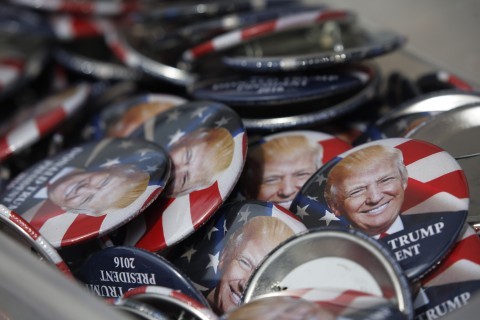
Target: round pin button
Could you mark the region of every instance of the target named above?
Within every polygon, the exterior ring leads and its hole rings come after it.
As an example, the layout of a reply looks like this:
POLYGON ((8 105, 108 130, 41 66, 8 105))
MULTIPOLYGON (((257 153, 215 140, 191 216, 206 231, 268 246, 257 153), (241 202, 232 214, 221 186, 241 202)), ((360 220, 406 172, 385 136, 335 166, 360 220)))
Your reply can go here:
POLYGON ((369 69, 361 66, 351 66, 351 67, 319 72, 301 73, 291 73, 284 75, 246 75, 242 74, 198 82, 191 86, 189 90, 192 96, 198 99, 212 100, 224 103, 235 108, 241 115, 255 115, 255 117, 267 116, 273 114, 277 116, 296 114, 307 107, 300 105, 308 103, 307 109, 312 110, 316 101, 344 93, 351 93, 363 87, 371 78, 369 69))
POLYGON ((188 317, 188 319, 209 320, 213 320, 218 318, 211 310, 208 306, 201 304, 196 300, 185 294, 180 291, 164 287, 158 286, 147 285, 145 286, 135 288, 124 293, 122 297, 124 299, 131 299, 142 302, 152 306, 157 309, 162 311, 173 319, 180 317, 188 317))
POLYGON ((240 181, 242 193, 247 199, 254 199, 272 202, 288 209, 292 201, 305 182, 324 164, 336 156, 350 149, 350 145, 342 140, 328 134, 315 131, 288 131, 265 136, 260 139, 249 144, 245 166, 240 181))
POLYGON ((4 160, 26 148, 52 132, 68 119, 80 110, 89 97, 90 93, 90 85, 86 83, 79 83, 45 98, 31 107, 23 109, 12 118, 0 123, 0 160, 4 160))
POLYGON ((457 241, 452 251, 439 265, 436 269, 425 277, 421 282, 421 287, 416 296, 415 303, 415 313, 417 319, 424 319, 428 317, 443 317, 471 303, 471 299, 480 294, 480 260, 477 255, 480 250, 480 240, 475 232, 468 226, 457 241))
POLYGON ((68 266, 53 246, 35 229, 25 220, 19 215, 0 204, 0 230, 10 236, 36 255, 38 256, 39 260, 48 262, 49 264, 53 265, 65 275, 74 278, 68 266))
MULTIPOLYGON (((406 38, 394 32, 363 27, 358 23, 350 23, 353 19, 352 14, 347 11, 326 10, 320 17, 313 18, 314 23, 300 13, 295 19, 294 15, 285 17, 289 22, 285 23, 267 22, 265 26, 252 26, 255 30, 243 30, 241 43, 235 43, 231 45, 228 41, 220 42, 222 49, 227 49, 222 58, 223 63, 232 68, 252 72, 278 72, 307 70, 348 63, 354 63, 389 53, 403 46, 406 42, 406 38), (275 25, 282 28, 270 28, 275 25), (269 32, 254 32, 258 30, 269 32), (247 33, 249 37, 242 37, 247 33), (279 47, 278 43, 285 44, 279 47), (229 46, 224 46, 226 42, 229 46), (293 24, 289 23, 295 20, 293 24)), ((183 57, 188 58, 188 51, 183 57)))
POLYGON ((205 101, 197 101, 183 104, 159 114, 132 133, 131 137, 140 137, 158 144, 167 150, 172 159, 174 172, 165 196, 154 204, 146 213, 128 225, 127 236, 125 244, 132 245, 152 251, 157 251, 181 241, 208 221, 232 191, 239 178, 245 161, 246 151, 246 135, 242 122, 235 112, 223 104, 205 101))
POLYGON ((390 250, 402 267, 409 279, 415 281, 422 277, 432 268, 450 251, 466 220, 469 202, 468 186, 464 173, 457 161, 449 154, 439 147, 423 141, 400 138, 390 138, 360 145, 340 155, 323 166, 304 186, 292 203, 290 210, 298 215, 308 228, 339 225, 359 230, 379 240, 390 250))
POLYGON ((185 244, 173 263, 203 289, 203 292, 215 312, 221 314, 239 305, 246 282, 254 270, 267 254, 283 241, 294 235, 306 230, 305 226, 291 213, 285 209, 268 202, 258 201, 235 201, 222 206, 211 223, 204 229, 204 233, 195 237, 194 243, 190 246, 185 244))
POLYGON ((413 307, 409 285, 399 265, 384 246, 359 231, 334 228, 317 228, 290 238, 274 249, 262 262, 256 269, 248 281, 242 301, 245 306, 249 303, 266 294, 281 294, 284 290, 305 291, 313 289, 326 295, 336 296, 340 292, 359 292, 382 299, 387 300, 408 319, 413 319, 413 307))
POLYGON ((5 206, 19 214, 36 229, 56 248, 77 244, 90 239, 104 235, 126 223, 146 208, 163 190, 170 174, 170 159, 163 149, 147 141, 130 139, 106 139, 98 142, 79 145, 49 158, 44 159, 18 175, 8 185, 0 200, 5 206))
POLYGON ((251 109, 251 113, 247 115, 242 115, 242 120, 247 130, 258 132, 274 132, 287 129, 291 130, 296 129, 312 127, 332 122, 334 120, 347 115, 365 106, 375 98, 378 94, 380 82, 380 74, 376 65, 370 64, 365 64, 364 67, 369 77, 368 81, 358 89, 341 94, 335 95, 325 99, 316 100, 309 108, 307 102, 306 107, 299 110, 292 107, 289 115, 277 115, 278 108, 271 108, 268 116, 257 116, 253 106, 251 109))
POLYGON ((253 40, 264 39, 272 34, 295 30, 302 27, 310 28, 323 22, 327 21, 344 20, 352 20, 353 16, 351 12, 338 10, 315 10, 311 12, 303 12, 281 17, 277 19, 259 23, 242 29, 236 30, 222 34, 185 51, 182 55, 182 61, 187 64, 191 63, 208 54, 215 52, 223 51, 238 46, 244 46, 246 41, 253 40))
POLYGON ((204 297, 184 275, 166 259, 156 254, 138 248, 119 246, 106 248, 93 254, 81 266, 78 277, 93 294, 107 298, 114 298, 123 296, 132 289, 144 286, 160 286, 179 291, 197 301, 198 304, 208 307, 208 303, 204 297))

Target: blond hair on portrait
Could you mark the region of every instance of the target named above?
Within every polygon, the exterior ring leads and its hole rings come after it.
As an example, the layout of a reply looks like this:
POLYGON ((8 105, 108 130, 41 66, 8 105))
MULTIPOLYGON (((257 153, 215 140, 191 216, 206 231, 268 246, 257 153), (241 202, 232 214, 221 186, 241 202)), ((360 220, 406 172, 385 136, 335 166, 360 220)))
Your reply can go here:
POLYGON ((68 175, 62 177, 49 188, 48 193, 48 197, 52 202, 73 213, 85 213, 87 209, 82 209, 71 207, 65 207, 59 203, 57 199, 51 195, 51 190, 56 188, 56 187, 62 180, 66 179, 70 176, 78 174, 102 172, 109 172, 115 175, 125 177, 128 181, 128 188, 125 189, 121 197, 114 202, 109 209, 122 209, 127 207, 130 205, 143 194, 149 185, 150 177, 149 173, 140 169, 136 166, 131 164, 117 164, 112 166, 99 168, 91 171, 75 171, 68 175))
POLYGON ((114 166, 109 168, 114 171, 123 172, 128 176, 129 182, 130 187, 123 197, 119 198, 114 204, 114 208, 125 208, 130 205, 143 194, 149 185, 150 177, 149 173, 138 168, 138 167, 131 165, 121 165, 121 167, 114 166))
POLYGON ((262 242, 267 242, 271 244, 277 245, 294 235, 293 229, 280 219, 268 216, 257 216, 252 218, 241 227, 233 232, 229 238, 222 252, 221 259, 222 260, 228 261, 234 258, 243 242, 253 238, 262 239, 262 242))
POLYGON ((204 175, 206 178, 206 184, 211 184, 216 178, 218 174, 226 170, 230 165, 232 161, 234 152, 234 139, 228 130, 219 126, 218 128, 200 128, 190 133, 182 139, 180 140, 179 145, 191 145, 195 143, 206 143, 208 147, 208 152, 205 159, 203 160, 205 164, 204 168, 205 170, 204 175))
POLYGON ((324 197, 328 205, 336 203, 338 194, 337 186, 340 182, 343 179, 351 173, 356 172, 361 169, 362 165, 370 162, 374 159, 382 159, 393 161, 396 165, 399 171, 402 183, 406 184, 408 177, 408 173, 403 161, 403 156, 401 151, 395 148, 383 145, 372 145, 374 146, 369 146, 356 151, 348 155, 337 163, 330 171, 328 175, 324 191, 324 197))
POLYGON ((302 135, 285 135, 267 141, 261 144, 251 147, 248 151, 244 171, 240 181, 243 191, 248 198, 256 198, 261 183, 261 179, 264 173, 265 164, 284 161, 287 162, 297 158, 299 154, 308 157, 309 154, 313 155, 315 168, 318 169, 322 166, 323 153, 323 147, 319 144, 302 135))
POLYGON ((300 154, 311 153, 315 155, 315 163, 318 169, 322 165, 323 149, 320 144, 312 142, 303 135, 287 135, 272 139, 258 146, 251 148, 247 155, 247 160, 256 163, 262 163, 278 159, 283 159, 287 160, 300 154))
POLYGON ((108 135, 112 137, 125 137, 127 136, 144 123, 158 114, 174 107, 174 104, 169 102, 152 101, 138 104, 132 107, 125 111, 122 115, 108 131, 108 135))

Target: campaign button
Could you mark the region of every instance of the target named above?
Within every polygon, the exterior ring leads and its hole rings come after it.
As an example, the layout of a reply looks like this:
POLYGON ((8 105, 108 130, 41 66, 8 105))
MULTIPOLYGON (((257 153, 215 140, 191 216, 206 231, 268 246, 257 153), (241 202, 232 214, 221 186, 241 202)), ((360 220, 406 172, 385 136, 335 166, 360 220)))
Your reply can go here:
POLYGON ((283 241, 307 229, 294 215, 284 208, 268 202, 250 200, 252 201, 236 201, 223 205, 215 215, 214 219, 204 228, 202 234, 196 234, 193 243, 184 243, 178 254, 178 258, 173 259, 173 263, 200 287, 215 312, 221 314, 239 305, 245 285, 253 271, 267 254, 283 241), (239 271, 241 276, 236 275, 239 271))
POLYGON ((214 320, 218 318, 209 307, 202 304, 196 300, 180 291, 160 286, 146 285, 128 291, 123 294, 122 299, 131 299, 145 303, 163 312, 168 316, 174 319, 181 317, 185 317, 194 320, 214 320))
MULTIPOLYGON (((221 34, 215 37, 186 50, 182 55, 181 60, 186 63, 191 63, 208 54, 234 48, 237 46, 244 47, 245 42, 253 40, 257 42, 263 40, 271 38, 274 34, 283 34, 293 30, 295 31, 300 28, 304 28, 309 29, 326 21, 343 20, 352 20, 353 16, 351 12, 339 10, 325 10, 321 9, 308 12, 302 12, 295 14, 280 17, 276 19, 255 24, 244 28, 221 34)), ((276 50, 286 50, 293 49, 291 43, 276 50)), ((297 35, 293 40, 297 40, 297 44, 301 45, 303 39, 297 35)), ((297 52, 304 48, 296 48, 297 52)), ((314 41, 317 43, 322 41, 314 41)))
POLYGON ((430 119, 434 116, 440 113, 451 110, 464 105, 480 101, 480 94, 473 92, 463 92, 459 90, 443 90, 443 91, 420 95, 414 99, 405 102, 400 105, 375 121, 359 139, 354 143, 359 144, 367 141, 393 137, 406 137, 410 132, 430 119))
POLYGON ((53 265, 65 275, 69 277, 73 278, 71 270, 56 250, 41 234, 19 215, 0 204, 0 230, 22 245, 30 252, 37 256, 39 260, 44 261, 52 265, 53 265))
POLYGON ((279 317, 310 319, 314 320, 347 318, 350 319, 368 319, 377 317, 383 319, 407 319, 406 315, 401 312, 391 301, 385 298, 358 291, 350 290, 321 289, 313 288, 306 288, 302 289, 291 289, 262 295, 224 315, 224 318, 230 320, 239 320, 248 314, 256 318, 269 319, 273 320, 279 317))
POLYGON ((119 246, 106 248, 91 255, 80 268, 78 277, 93 294, 107 298, 114 298, 123 296, 128 291, 135 288, 143 286, 161 286, 180 291, 198 301, 198 304, 209 306, 204 297, 184 275, 166 259, 156 254, 138 248, 119 246))
POLYGON ((239 113, 246 128, 249 132, 268 133, 289 129, 289 130, 310 128, 329 123, 348 115, 363 107, 368 107, 368 103, 372 101, 378 96, 380 83, 380 74, 378 68, 375 64, 363 64, 362 68, 368 75, 368 81, 363 85, 356 89, 341 93, 322 99, 315 100, 315 103, 308 103, 295 105, 285 108, 270 106, 267 108, 260 108, 260 106, 252 106, 239 108, 235 106, 235 110, 239 113), (262 112, 259 112, 260 109, 266 109, 262 112))
POLYGON ((405 271, 409 279, 413 281, 417 280, 432 268, 448 253, 462 229, 467 216, 469 201, 467 181, 461 167, 451 155, 439 147, 424 141, 401 138, 390 138, 362 144, 340 155, 323 166, 305 184, 292 203, 290 210, 298 215, 309 229, 324 226, 340 226, 357 229, 382 242, 392 253, 405 271))
POLYGON ((254 199, 272 202, 288 209, 292 201, 305 182, 324 164, 336 156, 350 149, 351 145, 331 135, 317 131, 297 130, 278 133, 265 136, 260 139, 249 144, 245 166, 240 181, 240 188, 244 197, 248 199, 254 199))
POLYGON ((364 86, 371 78, 370 70, 362 66, 352 66, 344 68, 337 68, 333 70, 324 70, 320 72, 300 73, 291 73, 279 75, 265 74, 255 74, 251 75, 239 74, 194 83, 189 89, 193 97, 197 99, 213 100, 233 106, 242 114, 241 108, 249 107, 257 113, 261 112, 261 108, 266 111, 262 112, 277 115, 282 115, 281 109, 290 107, 296 110, 301 103, 309 103, 347 92, 352 92, 364 86))
POLYGON ((155 116, 176 106, 187 102, 187 100, 179 96, 168 94, 155 93, 153 94, 137 94, 130 97, 126 98, 119 102, 108 105, 97 115, 92 120, 91 129, 95 137, 128 137, 134 131, 155 116))
POLYGON ((480 198, 477 196, 480 191, 480 185, 478 165, 480 150, 480 144, 478 139, 480 132, 480 101, 476 101, 444 112, 433 117, 423 125, 413 130, 406 135, 410 138, 423 140, 435 144, 444 149, 457 159, 465 174, 468 182, 469 191, 471 195, 470 205, 468 213, 467 221, 473 224, 480 222, 480 198))
POLYGON ((421 280, 421 286, 414 303, 415 311, 415 319, 422 320, 426 319, 441 318, 473 302, 472 299, 480 294, 480 261, 478 253, 480 252, 480 240, 478 236, 471 227, 466 226, 460 237, 457 241, 453 249, 444 260, 440 262, 439 266, 421 280))
POLYGON ((314 289, 326 295, 330 292, 360 292, 387 300, 407 318, 411 320, 413 313, 413 306, 409 284, 400 266, 385 247, 370 237, 359 231, 340 228, 317 228, 297 235, 285 241, 266 256, 254 272, 247 283, 242 302, 247 304, 266 294, 271 294, 291 290, 297 290, 314 289))
POLYGON ((56 248, 72 245, 107 234, 126 223, 145 209, 163 191, 170 174, 170 160, 166 152, 159 146, 143 140, 127 139, 105 139, 98 142, 82 144, 71 148, 49 158, 44 159, 18 175, 8 184, 5 191, 0 197, 0 202, 21 216, 35 228, 56 248))
POLYGON ((241 120, 232 109, 222 104, 209 101, 196 101, 186 103, 161 113, 134 131, 131 136, 145 139, 158 144, 168 151, 173 163, 172 178, 163 197, 154 203, 147 212, 127 226, 127 236, 124 244, 132 245, 152 251, 158 251, 175 244, 187 237, 208 221, 232 191, 240 176, 246 158, 246 134, 241 120))
MULTIPOLYGON (((251 72, 280 72, 303 71, 343 64, 360 62, 366 59, 377 57, 394 51, 402 47, 406 42, 406 38, 398 33, 389 30, 368 28, 352 21, 352 13, 340 10, 326 10, 315 17, 314 24, 308 19, 314 15, 313 11, 306 14, 310 17, 301 17, 302 13, 296 15, 298 19, 293 18, 293 15, 285 17, 290 22, 277 24, 266 22, 271 26, 281 26, 282 29, 272 30, 267 34, 244 31, 248 35, 253 34, 253 36, 243 40, 241 44, 237 44, 228 47, 222 57, 222 62, 230 68, 251 72)), ((262 30, 268 30, 268 26, 262 30)))
POLYGON ((69 87, 45 98, 32 106, 23 108, 11 118, 0 123, 0 160, 4 160, 24 150, 39 140, 52 132, 68 119, 78 112, 84 105, 90 95, 90 85, 86 83, 81 83, 69 87))

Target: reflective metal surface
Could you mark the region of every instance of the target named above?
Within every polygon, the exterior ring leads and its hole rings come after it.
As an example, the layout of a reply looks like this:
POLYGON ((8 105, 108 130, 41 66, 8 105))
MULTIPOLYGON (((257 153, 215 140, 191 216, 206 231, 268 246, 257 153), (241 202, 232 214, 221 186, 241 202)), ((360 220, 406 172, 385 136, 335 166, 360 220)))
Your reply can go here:
POLYGON ((480 223, 480 156, 477 155, 480 151, 480 102, 463 106, 450 111, 445 112, 436 116, 410 132, 407 136, 414 139, 419 139, 427 141, 437 145, 444 149, 457 159, 460 165, 463 169, 469 185, 470 201, 469 211, 467 221, 474 224, 480 223))
MULTIPOLYGON (((365 274, 357 275, 357 268, 348 271, 341 269, 334 270, 316 268, 315 272, 304 272, 302 278, 298 277, 293 282, 291 275, 296 268, 311 262, 339 258, 350 260, 357 266, 366 270, 373 276, 381 291, 379 295, 389 299, 409 318, 413 318, 413 307, 408 283, 399 266, 380 244, 374 240, 353 231, 337 230, 313 229, 306 233, 286 241, 270 254, 256 270, 250 279, 244 292, 243 301, 246 303, 260 295, 287 289, 298 289, 308 287, 313 287, 319 284, 325 287, 324 280, 335 278, 337 283, 342 279, 357 280, 365 285, 365 274)), ((355 286, 359 283, 349 282, 344 289, 348 288, 369 293, 365 290, 359 290, 355 286)), ((375 285, 370 285, 369 290, 376 291, 375 285)))

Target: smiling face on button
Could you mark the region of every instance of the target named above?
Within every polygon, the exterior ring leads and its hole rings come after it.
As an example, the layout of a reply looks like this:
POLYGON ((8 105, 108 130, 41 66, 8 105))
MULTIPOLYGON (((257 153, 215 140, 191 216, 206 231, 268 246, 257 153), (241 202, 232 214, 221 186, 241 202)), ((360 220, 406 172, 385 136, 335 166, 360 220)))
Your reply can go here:
POLYGON ((247 283, 255 268, 260 264, 264 257, 283 241, 293 235, 293 230, 285 223, 279 219, 268 216, 257 216, 250 219, 240 228, 235 231, 230 237, 221 255, 218 267, 222 274, 220 279, 214 290, 209 294, 207 298, 214 309, 221 313, 227 312, 240 304, 243 292, 247 283))
POLYGON ((351 165, 336 173, 334 199, 329 205, 337 216, 345 216, 354 227, 371 235, 379 234, 386 231, 393 223, 399 214, 404 200, 404 193, 407 183, 406 177, 402 176, 401 168, 403 164, 396 161, 393 157, 375 151, 367 157, 358 159, 351 165))
POLYGON ((263 176, 257 199, 276 203, 288 208, 291 202, 304 184, 317 170, 316 161, 316 155, 312 152, 302 154, 300 153, 293 155, 287 159, 277 158, 265 163, 263 176))
POLYGON ((276 245, 261 237, 254 237, 247 241, 242 243, 239 247, 234 258, 230 261, 226 261, 223 270, 223 275, 218 286, 218 297, 217 306, 224 312, 238 306, 240 303, 242 293, 249 278, 253 271, 260 262, 276 245))
POLYGON ((149 173, 132 164, 119 164, 107 167, 103 167, 90 171, 82 171, 82 169, 77 169, 59 178, 48 187, 48 198, 55 204, 60 207, 73 213, 97 216, 107 214, 109 209, 118 209, 128 207, 144 193, 148 186, 150 179, 149 173))
POLYGON ((88 212, 95 212, 99 213, 104 210, 112 206, 120 198, 125 194, 125 190, 128 185, 126 177, 118 175, 112 172, 106 171, 98 171, 94 172, 75 173, 64 177, 52 186, 49 196, 53 202, 66 209, 73 208, 79 210, 84 210, 88 212))

